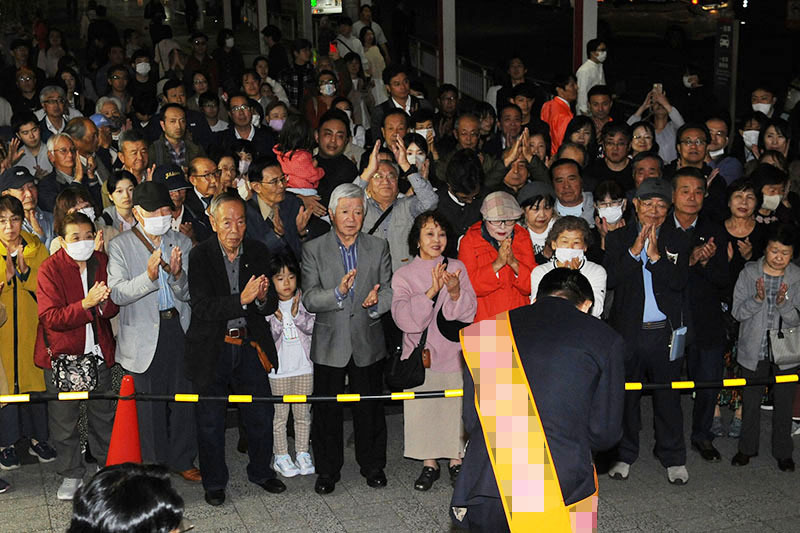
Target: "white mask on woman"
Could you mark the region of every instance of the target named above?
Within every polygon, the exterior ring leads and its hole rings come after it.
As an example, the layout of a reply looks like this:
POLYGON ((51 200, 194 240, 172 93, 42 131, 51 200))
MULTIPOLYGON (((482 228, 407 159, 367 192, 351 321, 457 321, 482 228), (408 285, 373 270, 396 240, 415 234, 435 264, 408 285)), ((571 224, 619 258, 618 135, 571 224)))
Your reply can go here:
POLYGON ((86 261, 91 257, 94 251, 94 239, 86 240, 68 243, 64 242, 64 248, 67 254, 75 261, 86 261))
POLYGON ((623 214, 623 209, 621 205, 614 205, 616 206, 602 207, 598 208, 598 217, 605 219, 607 223, 611 224, 615 224, 622 218, 623 214))
POLYGON ((577 258, 581 261, 585 260, 584 259, 584 250, 580 249, 570 248, 556 248, 555 252, 555 256, 557 260, 563 264, 571 261, 572 259, 577 258))

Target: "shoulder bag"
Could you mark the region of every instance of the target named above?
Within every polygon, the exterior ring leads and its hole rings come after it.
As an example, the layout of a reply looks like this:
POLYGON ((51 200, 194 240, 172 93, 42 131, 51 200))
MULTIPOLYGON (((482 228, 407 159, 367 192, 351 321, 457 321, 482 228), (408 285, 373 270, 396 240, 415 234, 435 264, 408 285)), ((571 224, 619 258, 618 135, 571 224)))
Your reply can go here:
POLYGON ((800 364, 800 327, 782 328, 782 317, 779 317, 779 324, 777 330, 768 330, 768 341, 769 353, 774 363, 783 369, 791 367, 800 364))

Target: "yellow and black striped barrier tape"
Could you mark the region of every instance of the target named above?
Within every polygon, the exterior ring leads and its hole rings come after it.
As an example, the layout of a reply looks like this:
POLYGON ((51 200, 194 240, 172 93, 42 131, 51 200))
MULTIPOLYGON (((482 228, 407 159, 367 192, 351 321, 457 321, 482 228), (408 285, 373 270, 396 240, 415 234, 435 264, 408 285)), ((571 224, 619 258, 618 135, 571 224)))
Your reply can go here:
MULTIPOLYGON (((203 396, 196 394, 184 394, 162 395, 137 393, 132 396, 121 396, 112 392, 63 392, 57 393, 35 392, 7 395, 0 395, 0 403, 21 403, 45 401, 96 400, 102 399, 108 400, 169 401, 195 403, 199 401, 225 401, 229 403, 250 403, 255 402, 278 403, 312 403, 329 402, 350 403, 364 401, 402 401, 435 398, 455 398, 463 396, 463 389, 448 389, 446 390, 413 392, 407 391, 376 395, 340 394, 334 396, 292 395, 259 397, 250 395, 203 396)), ((668 383, 654 383, 632 382, 625 383, 625 391, 677 390, 686 391, 698 389, 761 386, 800 382, 800 374, 787 374, 755 379, 733 378, 710 382, 688 381, 676 381, 668 383)))

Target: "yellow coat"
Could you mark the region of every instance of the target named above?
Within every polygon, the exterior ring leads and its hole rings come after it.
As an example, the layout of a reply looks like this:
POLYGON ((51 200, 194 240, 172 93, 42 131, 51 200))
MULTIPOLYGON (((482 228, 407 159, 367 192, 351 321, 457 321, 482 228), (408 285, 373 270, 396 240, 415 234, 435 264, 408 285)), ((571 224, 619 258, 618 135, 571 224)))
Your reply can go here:
MULTIPOLYGON (((5 373, 8 389, 10 393, 38 391, 45 391, 45 386, 43 370, 35 366, 33 357, 38 325, 38 309, 34 296, 36 291, 38 270, 43 261, 48 258, 48 251, 37 237, 22 230, 21 235, 26 244, 23 251, 25 261, 30 269, 27 279, 23 281, 16 277, 4 287, 0 300, 7 309, 8 319, 0 328, 0 357, 5 373), (13 342, 15 329, 17 333, 17 343, 13 342), (15 375, 15 359, 17 364, 17 372, 15 375)), ((4 276, 7 250, 4 244, 0 242, 1 270, 4 276)))

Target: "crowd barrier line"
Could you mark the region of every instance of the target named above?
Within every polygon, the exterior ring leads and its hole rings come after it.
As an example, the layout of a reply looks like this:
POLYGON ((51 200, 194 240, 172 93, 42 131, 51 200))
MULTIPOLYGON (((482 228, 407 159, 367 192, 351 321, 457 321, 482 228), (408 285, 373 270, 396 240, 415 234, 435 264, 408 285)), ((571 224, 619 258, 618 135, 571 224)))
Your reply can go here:
MULTIPOLYGON (((463 396, 463 389, 446 389, 448 390, 412 392, 408 391, 377 395, 339 394, 334 396, 292 395, 259 397, 250 395, 204 396, 186 393, 169 395, 147 394, 138 393, 128 396, 123 396, 110 392, 62 392, 58 393, 36 392, 8 395, 0 395, 0 403, 23 403, 43 401, 108 400, 165 401, 192 403, 200 401, 224 401, 230 403, 316 403, 327 402, 350 403, 362 401, 404 401, 435 398, 454 398, 463 396)), ((668 383, 653 383, 631 382, 625 383, 625 391, 675 390, 686 391, 699 389, 744 387, 751 386, 764 386, 776 384, 800 382, 800 374, 787 374, 757 379, 733 378, 717 381, 704 382, 694 381, 676 381, 668 383)))

